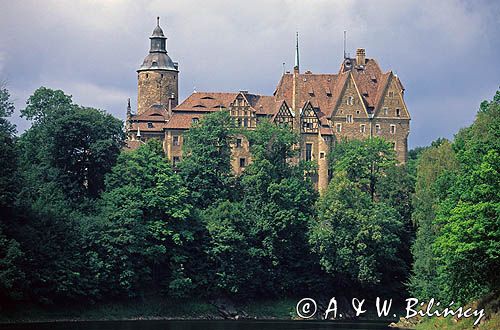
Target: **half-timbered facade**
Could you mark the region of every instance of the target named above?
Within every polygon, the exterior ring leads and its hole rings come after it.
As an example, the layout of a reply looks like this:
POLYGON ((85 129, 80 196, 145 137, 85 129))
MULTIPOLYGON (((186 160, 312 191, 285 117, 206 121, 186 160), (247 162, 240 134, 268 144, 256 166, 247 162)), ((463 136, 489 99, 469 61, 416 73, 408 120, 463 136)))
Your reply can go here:
MULTIPOLYGON (((151 49, 139 71, 138 112, 133 114, 129 103, 127 110, 127 144, 129 148, 135 148, 148 139, 155 138, 162 140, 166 155, 174 165, 182 160, 183 135, 192 125, 209 113, 217 111, 228 111, 235 126, 244 129, 255 129, 261 120, 270 120, 277 125, 290 127, 300 134, 300 158, 318 163, 318 173, 312 176, 320 190, 326 188, 329 178, 327 156, 338 141, 352 139, 363 139, 379 136, 391 142, 401 163, 406 162, 410 116, 404 100, 404 89, 398 77, 391 71, 383 73, 375 59, 366 58, 364 49, 358 49, 355 58, 345 58, 336 74, 315 74, 309 71, 300 73, 297 48, 296 61, 293 72, 284 73, 272 95, 259 95, 244 91, 224 93, 218 92, 194 92, 177 106, 178 88, 178 65, 168 58, 163 32, 158 25, 153 32, 151 49), (168 80, 166 84, 148 84, 144 81, 150 78, 168 80), (163 64, 154 63, 157 56, 163 64), (151 100, 148 95, 155 95, 151 100)), ((232 166, 235 173, 240 174, 251 161, 249 144, 244 135, 236 135, 232 143, 232 166)))

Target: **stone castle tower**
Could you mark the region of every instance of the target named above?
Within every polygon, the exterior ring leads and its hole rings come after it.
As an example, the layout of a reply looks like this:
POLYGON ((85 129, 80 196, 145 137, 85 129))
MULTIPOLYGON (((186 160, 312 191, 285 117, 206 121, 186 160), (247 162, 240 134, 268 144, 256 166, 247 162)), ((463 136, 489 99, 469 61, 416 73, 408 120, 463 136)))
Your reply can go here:
POLYGON ((178 105, 178 63, 172 61, 167 52, 166 45, 166 38, 159 24, 159 18, 158 16, 156 26, 150 38, 150 48, 149 52, 138 71, 138 101, 137 114, 141 114, 148 110, 153 105, 160 105, 164 108, 171 109, 178 105))

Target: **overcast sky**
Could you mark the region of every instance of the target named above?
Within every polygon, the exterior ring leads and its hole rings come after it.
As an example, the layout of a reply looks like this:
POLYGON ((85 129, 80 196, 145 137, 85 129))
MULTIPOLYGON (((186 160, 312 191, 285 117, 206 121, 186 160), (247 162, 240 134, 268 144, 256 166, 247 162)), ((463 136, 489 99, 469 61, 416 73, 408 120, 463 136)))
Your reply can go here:
MULTIPOLYGON (((129 96, 136 107, 136 71, 148 52, 150 35, 156 23, 156 16, 161 16, 161 25, 168 39, 167 46, 169 54, 180 66, 180 99, 184 99, 193 91, 237 91, 243 89, 256 93, 271 95, 282 74, 282 62, 289 71, 293 64, 295 30, 300 32, 301 71, 310 70, 315 73, 337 73, 342 59, 342 31, 347 30, 347 51, 354 56, 356 48, 366 48, 367 57, 377 59, 384 71, 393 70, 401 79, 406 89, 406 101, 412 117, 409 143, 411 147, 428 144, 438 137, 452 137, 456 130, 472 123, 480 101, 491 98, 500 85, 500 1, 417 0, 413 1, 390 0, 364 1, 343 0, 331 1, 173 1, 14 1, 0 0, 0 80, 6 80, 18 112, 35 89, 41 86, 64 90, 79 104, 104 109, 120 118, 125 118, 126 101, 129 96)), ((21 132, 30 125, 16 114, 13 120, 21 132)))

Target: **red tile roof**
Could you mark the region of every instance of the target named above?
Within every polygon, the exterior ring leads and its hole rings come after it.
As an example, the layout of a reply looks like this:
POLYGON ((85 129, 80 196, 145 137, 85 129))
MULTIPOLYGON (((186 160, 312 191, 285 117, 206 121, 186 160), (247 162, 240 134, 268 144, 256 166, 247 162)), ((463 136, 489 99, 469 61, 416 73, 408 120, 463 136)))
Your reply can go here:
MULTIPOLYGON (((309 100, 315 108, 317 108, 329 118, 338 104, 339 99, 344 88, 347 78, 352 75, 366 107, 369 112, 376 108, 384 93, 388 80, 390 76, 394 77, 393 72, 383 73, 378 64, 374 59, 367 59, 363 68, 357 67, 355 59, 350 59, 352 66, 348 68, 343 62, 338 73, 339 74, 314 74, 309 71, 299 75, 298 84, 299 92, 297 105, 301 108, 309 100)), ((286 73, 282 77, 274 93, 276 98, 282 98, 286 100, 288 104, 292 104, 292 95, 293 73, 286 73)), ((403 88, 402 83, 396 78, 399 85, 403 88)))
POLYGON ((203 116, 203 114, 195 113, 186 113, 174 112, 170 120, 165 126, 165 128, 172 129, 189 129, 191 126, 194 118, 201 119, 203 116))

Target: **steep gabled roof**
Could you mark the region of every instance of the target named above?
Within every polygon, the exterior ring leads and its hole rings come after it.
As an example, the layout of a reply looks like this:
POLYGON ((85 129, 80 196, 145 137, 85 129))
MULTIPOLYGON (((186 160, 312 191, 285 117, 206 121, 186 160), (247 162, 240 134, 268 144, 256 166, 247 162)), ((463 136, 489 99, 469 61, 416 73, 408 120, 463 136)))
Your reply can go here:
MULTIPOLYGON (((297 104, 302 105, 309 100, 313 106, 318 109, 328 118, 332 116, 333 110, 337 107, 348 77, 351 75, 355 84, 358 89, 365 107, 369 113, 375 111, 382 97, 390 75, 394 76, 391 72, 383 73, 377 61, 373 59, 366 59, 365 64, 362 68, 357 66, 356 59, 346 59, 341 65, 338 74, 315 74, 308 72, 298 75, 298 91, 299 89, 297 104), (348 60, 351 64, 349 67, 345 64, 348 60)), ((283 98, 291 105, 292 97, 293 73, 285 73, 281 78, 275 90, 274 95, 276 99, 283 98)), ((397 78, 398 83, 403 91, 403 87, 397 78)))
MULTIPOLYGON (((302 105, 309 100, 314 108, 318 108, 325 114, 331 111, 335 102, 334 95, 335 86, 337 81, 338 75, 334 74, 318 74, 307 73, 303 74, 299 74, 298 81, 298 91, 299 89, 297 104, 302 105)), ((275 99, 284 99, 288 104, 292 104, 292 96, 293 74, 287 73, 282 76, 282 77, 274 93, 275 99)))

